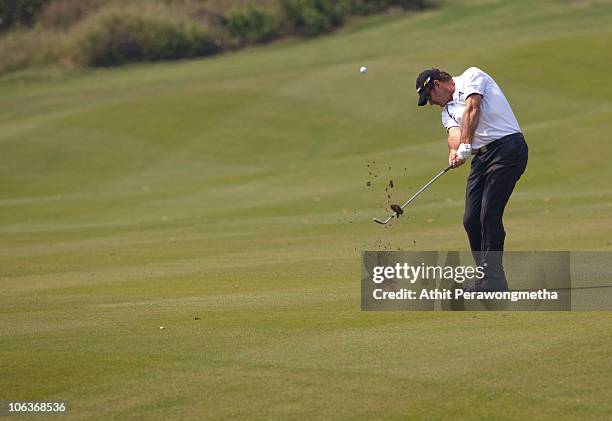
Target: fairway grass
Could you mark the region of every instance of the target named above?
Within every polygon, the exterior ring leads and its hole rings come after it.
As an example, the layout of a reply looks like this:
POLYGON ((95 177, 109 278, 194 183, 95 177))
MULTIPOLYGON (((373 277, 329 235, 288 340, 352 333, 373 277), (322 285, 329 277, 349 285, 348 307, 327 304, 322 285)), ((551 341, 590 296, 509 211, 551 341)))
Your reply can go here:
POLYGON ((421 13, 379 16, 356 21, 330 36, 303 41, 291 39, 210 59, 75 72, 33 71, 0 79, 0 400, 69 400, 71 419, 608 419, 612 410, 612 312, 524 313, 360 312, 360 255, 363 250, 465 250, 469 246, 461 224, 467 166, 449 172, 416 201, 401 219, 384 228, 370 221, 388 214, 387 203, 401 203, 446 165, 447 147, 437 108, 417 109, 413 77, 425 67, 436 66, 456 74, 473 65, 491 73, 509 98, 530 147, 529 165, 506 209, 507 250, 612 250, 612 151, 607 140, 612 129, 612 30, 612 5, 606 1, 450 1, 439 9, 421 13), (360 65, 368 65, 368 74, 359 74, 360 65))

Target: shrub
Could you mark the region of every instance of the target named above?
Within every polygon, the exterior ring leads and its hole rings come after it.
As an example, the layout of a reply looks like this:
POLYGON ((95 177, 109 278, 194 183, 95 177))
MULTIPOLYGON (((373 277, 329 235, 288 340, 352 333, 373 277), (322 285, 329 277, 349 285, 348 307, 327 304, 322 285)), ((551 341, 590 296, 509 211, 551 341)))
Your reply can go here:
POLYGON ((113 13, 100 15, 87 22, 81 35, 76 37, 77 61, 94 66, 111 66, 136 61, 156 61, 209 55, 217 52, 219 47, 207 30, 199 25, 157 17, 113 12, 113 13))
POLYGON ((36 30, 16 29, 5 34, 1 37, 0 48, 0 74, 8 73, 25 69, 29 67, 43 66, 53 62, 59 62, 62 55, 62 42, 60 34, 53 32, 36 30))
POLYGON ((45 3, 46 3, 50 0, 0 0, 0 30, 5 30, 17 25, 29 25, 33 23, 35 16, 45 3))
POLYGON ((430 6, 429 0, 340 0, 334 3, 338 3, 346 14, 355 15, 365 15, 380 12, 394 6, 404 9, 423 9, 430 6))
POLYGON ((432 0, 219 0, 213 14, 209 3, 201 0, 69 0, 0 0, 0 30, 11 28, 0 36, 0 74, 32 67, 52 64, 69 65, 111 66, 129 62, 165 60, 211 55, 226 47, 267 41, 287 34, 313 36, 332 30, 341 25, 347 16, 371 14, 392 8, 418 9, 430 6, 432 0), (250 1, 252 5, 218 15, 232 4, 245 4, 250 1), (36 23, 31 29, 23 27, 36 23))
POLYGON ((330 30, 338 26, 343 22, 344 16, 344 8, 341 2, 321 0, 281 0, 280 4, 283 10, 289 29, 301 34, 308 36, 313 36, 330 30))
POLYGON ((44 27, 62 30, 67 29, 77 23, 87 15, 92 13, 104 5, 104 0, 56 0, 48 2, 37 17, 37 22, 44 27))
POLYGON ((237 38, 242 42, 253 43, 271 40, 279 31, 279 26, 275 18, 271 15, 252 5, 245 8, 232 10, 224 16, 223 24, 231 36, 237 38))
POLYGON ((432 3, 428 0, 387 0, 388 5, 392 5, 401 7, 404 9, 413 9, 418 10, 428 8, 432 6, 432 3))
POLYGON ((429 6, 428 0, 279 0, 285 19, 285 25, 288 32, 294 32, 301 35, 314 36, 333 29, 342 24, 347 15, 365 15, 381 11, 393 6, 400 7, 404 9, 421 9, 429 6))
POLYGON ((24 31, 12 31, 4 35, 0 44, 0 73, 6 73, 11 72, 29 67, 32 64, 33 54, 37 47, 37 40, 30 34, 24 31))
POLYGON ((366 15, 374 11, 370 5, 371 1, 365 0, 339 0, 339 6, 344 13, 350 15, 366 15))

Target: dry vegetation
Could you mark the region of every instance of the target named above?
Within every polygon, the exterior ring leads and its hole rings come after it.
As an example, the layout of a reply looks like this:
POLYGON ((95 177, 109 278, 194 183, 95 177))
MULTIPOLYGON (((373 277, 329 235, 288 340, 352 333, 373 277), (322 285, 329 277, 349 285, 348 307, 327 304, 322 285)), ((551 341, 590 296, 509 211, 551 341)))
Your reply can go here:
POLYGON ((123 1, 115 0, 0 0, 0 30, 0 75, 32 67, 53 65, 60 66, 109 66, 138 61, 153 61, 204 56, 253 44, 265 42, 284 36, 314 36, 330 31, 343 24, 347 16, 372 14, 394 7, 421 9, 427 6, 425 0, 145 0, 123 1))

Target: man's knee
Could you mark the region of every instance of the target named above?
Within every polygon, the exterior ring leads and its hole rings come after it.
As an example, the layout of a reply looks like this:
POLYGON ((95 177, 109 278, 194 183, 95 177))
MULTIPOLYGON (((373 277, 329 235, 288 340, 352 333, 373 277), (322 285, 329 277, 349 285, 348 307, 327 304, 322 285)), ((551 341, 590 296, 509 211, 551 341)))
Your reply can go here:
POLYGON ((503 223, 503 211, 495 209, 485 209, 481 214, 479 220, 484 233, 484 243, 489 246, 494 245, 503 245, 506 235, 503 223))
POLYGON ((480 215, 473 212, 465 212, 463 219, 463 224, 465 229, 467 233, 476 232, 480 232, 481 228, 480 215))

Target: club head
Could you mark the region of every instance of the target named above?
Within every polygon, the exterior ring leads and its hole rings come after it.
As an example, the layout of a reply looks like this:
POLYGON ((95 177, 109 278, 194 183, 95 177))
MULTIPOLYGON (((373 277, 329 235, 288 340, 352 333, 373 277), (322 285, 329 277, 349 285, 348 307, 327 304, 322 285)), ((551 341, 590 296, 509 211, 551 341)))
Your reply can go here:
POLYGON ((391 204, 390 207, 395 213, 394 217, 395 216, 398 218, 404 213, 403 208, 400 206, 396 204, 391 204))
POLYGON ((376 223, 383 225, 385 225, 395 217, 399 218, 404 212, 404 208, 409 204, 424 191, 434 182, 445 173, 453 167, 450 165, 441 171, 435 176, 426 184, 401 206, 396 204, 389 205, 394 213, 384 221, 377 218, 373 218, 376 223))
POLYGON ((377 218, 373 218, 374 222, 375 222, 379 224, 385 225, 394 217, 392 216, 383 221, 377 218))

